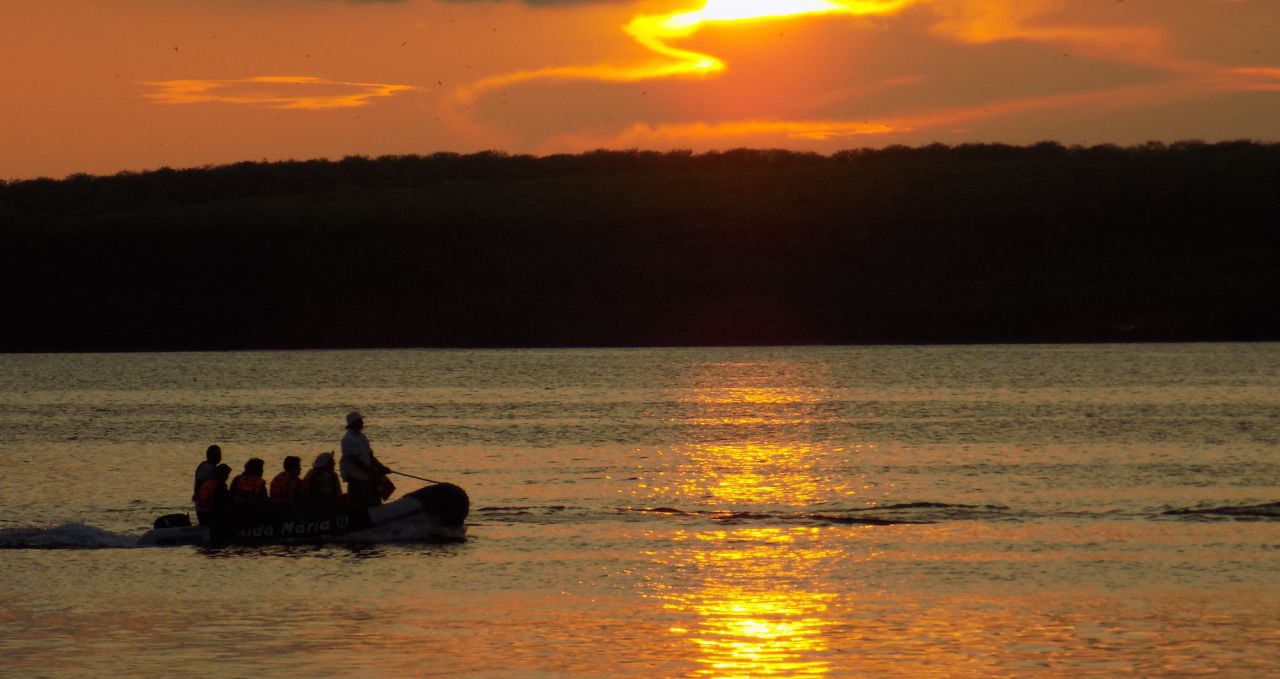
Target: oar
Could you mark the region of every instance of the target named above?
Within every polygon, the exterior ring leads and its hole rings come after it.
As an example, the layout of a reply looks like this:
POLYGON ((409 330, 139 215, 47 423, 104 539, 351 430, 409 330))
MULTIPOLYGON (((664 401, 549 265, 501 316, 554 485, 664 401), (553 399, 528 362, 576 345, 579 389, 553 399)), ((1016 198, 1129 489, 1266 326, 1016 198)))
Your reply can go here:
POLYGON ((394 470, 389 470, 389 473, 395 474, 418 480, 423 481, 434 484, 440 484, 444 482, 442 482, 401 472, 394 470))

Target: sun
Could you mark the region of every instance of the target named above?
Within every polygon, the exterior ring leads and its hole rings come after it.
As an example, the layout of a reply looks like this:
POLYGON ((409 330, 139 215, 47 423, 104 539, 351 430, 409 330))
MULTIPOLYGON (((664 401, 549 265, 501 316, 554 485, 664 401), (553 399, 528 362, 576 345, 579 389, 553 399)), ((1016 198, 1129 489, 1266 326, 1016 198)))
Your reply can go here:
POLYGON ((623 30, 638 42, 656 53, 672 58, 677 63, 666 66, 664 75, 679 73, 695 75, 712 73, 723 70, 725 66, 722 61, 712 56, 674 47, 669 43, 691 36, 708 23, 772 20, 806 16, 843 14, 852 15, 880 15, 898 12, 914 0, 707 0, 701 8, 662 15, 638 15, 623 30))
MULTIPOLYGON (((898 13, 923 0, 705 0, 700 7, 661 14, 639 14, 621 28, 625 34, 660 58, 626 65, 608 63, 589 65, 559 66, 517 71, 486 77, 457 88, 449 104, 456 110, 443 112, 460 125, 468 116, 459 112, 471 109, 477 98, 489 91, 525 82, 560 80, 592 80, 606 82, 637 82, 660 79, 713 77, 726 69, 726 63, 715 56, 677 46, 681 41, 689 39, 709 24, 743 22, 779 21, 805 17, 860 16, 886 16, 898 13)), ((838 135, 882 132, 883 126, 840 122, 834 127, 825 123, 817 126, 823 135, 839 127, 838 135)), ((759 125, 753 122, 747 126, 755 130, 759 125)), ((815 125, 806 125, 804 129, 813 129, 815 125)))
POLYGON ((771 18, 810 14, 833 13, 850 10, 851 3, 827 0, 708 0, 702 9, 672 15, 669 23, 673 28, 682 25, 690 25, 704 21, 730 21, 771 18))

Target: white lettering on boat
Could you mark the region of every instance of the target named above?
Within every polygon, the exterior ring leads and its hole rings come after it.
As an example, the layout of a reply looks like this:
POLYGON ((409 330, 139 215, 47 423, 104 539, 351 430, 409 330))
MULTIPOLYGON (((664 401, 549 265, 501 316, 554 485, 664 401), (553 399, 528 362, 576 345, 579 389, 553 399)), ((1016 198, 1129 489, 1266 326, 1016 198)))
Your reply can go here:
POLYGON ((297 536, 328 532, 331 528, 331 524, 329 520, 325 520, 309 521, 287 521, 281 525, 281 536, 297 536))
MULTIPOLYGON (((331 532, 336 528, 340 531, 346 529, 350 524, 350 516, 343 514, 333 518, 310 520, 285 521, 278 525, 280 537, 288 537, 307 536, 331 532)), ((235 534, 235 538, 271 538, 277 535, 277 526, 268 524, 238 529, 235 534)))

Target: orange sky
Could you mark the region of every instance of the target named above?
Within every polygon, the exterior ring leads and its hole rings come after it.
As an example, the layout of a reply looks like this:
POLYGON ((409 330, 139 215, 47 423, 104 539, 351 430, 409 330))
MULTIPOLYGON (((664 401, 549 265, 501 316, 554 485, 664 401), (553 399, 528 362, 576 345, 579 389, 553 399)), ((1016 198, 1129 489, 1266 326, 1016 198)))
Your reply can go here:
POLYGON ((0 116, 0 179, 207 165, 249 160, 498 150, 537 154, 605 148, 706 149, 748 146, 830 151, 856 146, 978 142, 1136 143, 1149 140, 1246 138, 1280 142, 1280 0, 647 0, 643 2, 528 0, 0 0, 0 116))

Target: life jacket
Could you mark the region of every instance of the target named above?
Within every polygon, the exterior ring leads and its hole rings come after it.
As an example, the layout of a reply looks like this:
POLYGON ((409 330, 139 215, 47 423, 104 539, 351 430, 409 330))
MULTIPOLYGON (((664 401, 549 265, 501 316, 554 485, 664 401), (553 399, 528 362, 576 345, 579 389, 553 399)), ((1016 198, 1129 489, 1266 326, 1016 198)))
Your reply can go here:
POLYGON ((263 498, 266 488, 266 482, 260 477, 249 477, 241 475, 233 479, 230 490, 230 500, 233 505, 252 507, 258 510, 264 509, 263 498))
POLYGON ((273 506, 285 506, 297 497, 291 497, 290 487, 298 480, 286 471, 281 471, 272 481, 270 485, 270 501, 273 506))
POLYGON ((197 512, 202 512, 209 513, 217 510, 215 501, 217 489, 221 486, 221 482, 216 479, 209 479, 202 483, 197 493, 197 512))
POLYGON ((194 474, 193 493, 192 501, 196 501, 201 486, 205 481, 215 479, 215 466, 206 460, 201 462, 197 467, 194 474))
POLYGON ((320 469, 314 468, 307 472, 301 483, 300 491, 304 497, 331 496, 336 497, 341 496, 341 489, 337 482, 337 475, 329 468, 320 469))

